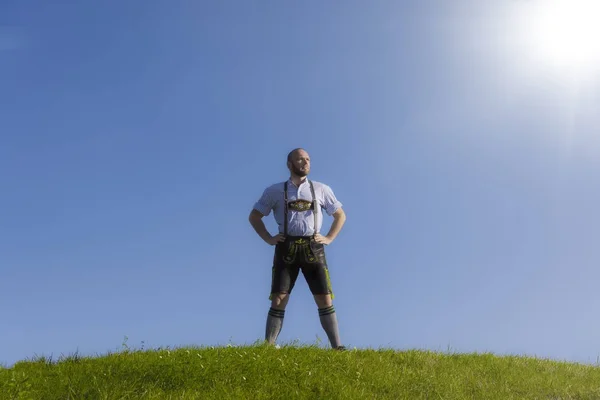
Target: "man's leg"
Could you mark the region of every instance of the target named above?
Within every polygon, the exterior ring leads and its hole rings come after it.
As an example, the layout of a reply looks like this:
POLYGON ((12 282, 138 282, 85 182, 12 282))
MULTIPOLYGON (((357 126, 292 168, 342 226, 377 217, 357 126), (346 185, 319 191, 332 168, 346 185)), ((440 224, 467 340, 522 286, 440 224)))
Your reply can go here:
POLYGON ((333 306, 332 299, 330 294, 318 294, 313 296, 317 305, 321 324, 329 339, 332 348, 336 349, 339 348, 343 348, 339 334, 338 323, 334 307, 333 306))
POLYGON ((325 255, 324 245, 316 243, 311 239, 310 251, 318 261, 315 263, 305 258, 306 263, 303 269, 303 273, 317 305, 319 313, 320 322, 328 337, 332 348, 342 350, 346 349, 341 344, 339 334, 337 317, 332 303, 333 295, 330 278, 325 255))
POLYGON ((285 311, 285 308, 289 300, 289 296, 295 284, 299 271, 298 267, 276 262, 272 269, 272 279, 270 300, 271 304, 267 319, 265 335, 265 340, 270 344, 274 344, 282 328, 285 311))
POLYGON ((271 307, 268 314, 266 326, 265 339, 269 344, 275 344, 278 336, 282 328, 285 310, 285 308, 289 300, 289 293, 274 293, 271 297, 271 307))

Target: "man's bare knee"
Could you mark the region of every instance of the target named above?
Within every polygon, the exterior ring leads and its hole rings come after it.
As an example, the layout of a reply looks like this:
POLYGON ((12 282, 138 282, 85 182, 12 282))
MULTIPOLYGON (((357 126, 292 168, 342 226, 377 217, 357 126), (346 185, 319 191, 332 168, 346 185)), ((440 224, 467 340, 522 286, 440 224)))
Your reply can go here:
POLYGON ((331 307, 333 304, 332 299, 330 294, 324 294, 322 295, 314 295, 314 298, 318 308, 322 308, 331 307))
POLYGON ((283 292, 279 293, 274 293, 272 297, 271 306, 273 308, 281 310, 284 310, 289 300, 289 293, 283 292))

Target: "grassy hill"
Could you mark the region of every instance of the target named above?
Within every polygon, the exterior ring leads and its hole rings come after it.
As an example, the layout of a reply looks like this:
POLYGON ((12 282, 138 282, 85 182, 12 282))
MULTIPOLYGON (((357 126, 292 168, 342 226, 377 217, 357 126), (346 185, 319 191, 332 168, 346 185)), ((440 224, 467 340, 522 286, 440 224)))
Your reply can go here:
POLYGON ((228 399, 525 399, 600 399, 600 367, 513 356, 495 356, 491 354, 451 354, 422 351, 366 350, 334 351, 313 346, 285 346, 279 349, 263 345, 238 347, 195 347, 172 349, 128 350, 96 357, 81 357, 74 355, 54 361, 44 358, 20 362, 9 368, 0 368, 0 399, 228 399))

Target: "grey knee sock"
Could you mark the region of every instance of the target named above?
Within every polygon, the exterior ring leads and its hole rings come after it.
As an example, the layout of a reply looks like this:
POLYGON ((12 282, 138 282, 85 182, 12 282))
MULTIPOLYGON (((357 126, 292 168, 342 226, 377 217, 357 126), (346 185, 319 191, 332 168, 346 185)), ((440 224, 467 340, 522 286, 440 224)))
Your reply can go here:
POLYGON ((271 307, 268 314, 266 327, 265 340, 271 344, 275 343, 280 332, 282 328, 285 310, 278 310, 271 307))
POLYGON ((339 336, 338 325, 337 319, 334 307, 332 306, 328 307, 319 309, 319 313, 321 324, 327 335, 329 339, 332 348, 336 348, 341 346, 341 341, 339 336))

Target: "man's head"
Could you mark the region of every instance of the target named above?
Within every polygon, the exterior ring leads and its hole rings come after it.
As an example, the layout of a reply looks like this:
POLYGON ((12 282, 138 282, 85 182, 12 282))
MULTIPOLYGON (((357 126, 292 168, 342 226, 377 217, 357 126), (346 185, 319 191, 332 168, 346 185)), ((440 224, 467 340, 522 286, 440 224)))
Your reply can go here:
POLYGON ((304 177, 308 175, 310 171, 310 158, 308 154, 304 149, 300 148, 296 148, 289 153, 287 159, 287 165, 289 170, 292 175, 295 175, 300 177, 304 177))

